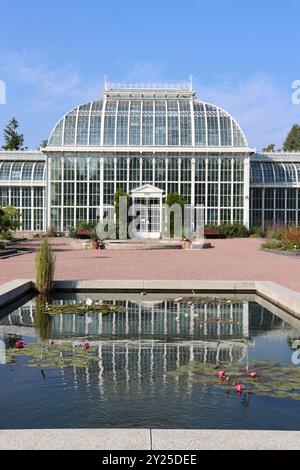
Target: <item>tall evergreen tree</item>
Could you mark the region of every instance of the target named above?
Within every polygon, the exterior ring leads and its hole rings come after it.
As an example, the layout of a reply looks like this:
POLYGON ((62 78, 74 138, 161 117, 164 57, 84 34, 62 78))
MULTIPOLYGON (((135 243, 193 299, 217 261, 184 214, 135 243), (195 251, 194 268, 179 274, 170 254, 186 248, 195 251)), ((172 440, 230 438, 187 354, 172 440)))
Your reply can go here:
POLYGON ((294 124, 288 134, 283 146, 283 150, 286 151, 300 151, 300 125, 294 124))
POLYGON ((13 117, 4 130, 4 138, 5 144, 2 148, 5 150, 23 150, 22 146, 24 141, 24 137, 23 134, 19 134, 17 131, 19 124, 15 117, 13 117))

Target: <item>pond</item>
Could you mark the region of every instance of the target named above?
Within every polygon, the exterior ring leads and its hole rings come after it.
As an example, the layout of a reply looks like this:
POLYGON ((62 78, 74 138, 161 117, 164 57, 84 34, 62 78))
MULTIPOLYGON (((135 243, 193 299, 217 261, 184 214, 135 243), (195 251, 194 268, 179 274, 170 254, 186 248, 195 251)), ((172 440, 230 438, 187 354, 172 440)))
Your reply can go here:
POLYGON ((51 299, 32 298, 22 305, 2 312, 0 320, 0 429, 33 428, 111 428, 115 427, 156 428, 282 429, 300 430, 300 367, 297 352, 300 342, 300 322, 254 295, 198 295, 139 293, 132 294, 92 293, 56 293, 51 299))

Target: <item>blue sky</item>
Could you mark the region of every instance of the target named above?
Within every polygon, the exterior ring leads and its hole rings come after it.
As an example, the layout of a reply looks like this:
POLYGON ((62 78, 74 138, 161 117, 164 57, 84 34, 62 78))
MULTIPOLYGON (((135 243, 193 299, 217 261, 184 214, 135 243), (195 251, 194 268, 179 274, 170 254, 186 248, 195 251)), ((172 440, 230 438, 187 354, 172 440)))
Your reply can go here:
POLYGON ((0 146, 2 142, 2 130, 11 116, 17 116, 28 148, 36 148, 49 134, 58 118, 72 107, 101 95, 105 73, 111 82, 174 82, 184 80, 191 74, 199 98, 217 104, 235 116, 246 134, 250 145, 259 148, 272 142, 280 146, 292 124, 300 121, 300 106, 292 103, 292 82, 300 79, 300 0, 252 0, 246 3, 239 0, 215 0, 211 2, 199 0, 138 0, 112 0, 108 1, 94 0, 28 0, 11 3, 0 0, 0 79, 6 83, 6 105, 0 104, 0 146))

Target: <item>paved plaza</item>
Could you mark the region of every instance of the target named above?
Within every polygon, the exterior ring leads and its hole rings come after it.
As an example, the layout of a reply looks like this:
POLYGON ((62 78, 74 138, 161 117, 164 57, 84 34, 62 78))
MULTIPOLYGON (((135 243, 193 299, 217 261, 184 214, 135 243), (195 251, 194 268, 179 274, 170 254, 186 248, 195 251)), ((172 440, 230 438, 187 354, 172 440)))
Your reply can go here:
MULTIPOLYGON (((63 238, 53 238, 51 244, 56 256, 56 262, 55 279, 75 279, 138 279, 219 280, 254 280, 273 281, 300 292, 300 259, 295 257, 288 257, 267 253, 260 251, 261 240, 253 238, 243 239, 220 239, 212 240, 213 248, 204 250, 130 250, 85 250, 71 248, 71 239, 63 238)), ((0 284, 19 278, 34 278, 34 252, 29 253, 0 260, 0 284)), ((24 241, 21 245, 34 250, 39 247, 40 239, 24 241)))

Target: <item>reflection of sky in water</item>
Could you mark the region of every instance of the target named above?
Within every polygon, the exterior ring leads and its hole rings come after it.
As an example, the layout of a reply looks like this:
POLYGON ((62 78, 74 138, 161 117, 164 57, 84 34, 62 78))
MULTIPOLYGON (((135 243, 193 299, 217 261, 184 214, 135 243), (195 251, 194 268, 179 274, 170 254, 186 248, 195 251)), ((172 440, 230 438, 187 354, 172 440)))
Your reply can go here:
MULTIPOLYGON (((195 381, 192 370, 186 376, 169 377, 167 373, 193 361, 216 363, 220 361, 245 362, 248 354, 249 360, 276 360, 289 363, 292 351, 290 338, 300 337, 298 332, 281 319, 254 302, 227 302, 220 304, 206 305, 196 302, 190 309, 186 302, 177 304, 171 299, 142 300, 138 299, 125 300, 124 295, 122 300, 102 299, 122 307, 122 312, 105 316, 95 312, 83 316, 63 314, 53 316, 51 336, 58 341, 71 340, 80 344, 82 338, 88 337, 91 344, 98 348, 99 361, 90 364, 83 368, 69 367, 65 369, 55 368, 46 370, 46 379, 42 378, 40 369, 22 366, 26 358, 19 358, 15 366, 0 366, 0 400, 7 404, 0 415, 0 427, 142 427, 273 428, 300 429, 300 424, 296 418, 300 403, 293 400, 251 396, 249 405, 234 394, 195 381)), ((35 306, 33 301, 0 320, 0 338, 13 344, 16 337, 22 336, 25 341, 38 341, 39 331, 36 327, 35 306)))

